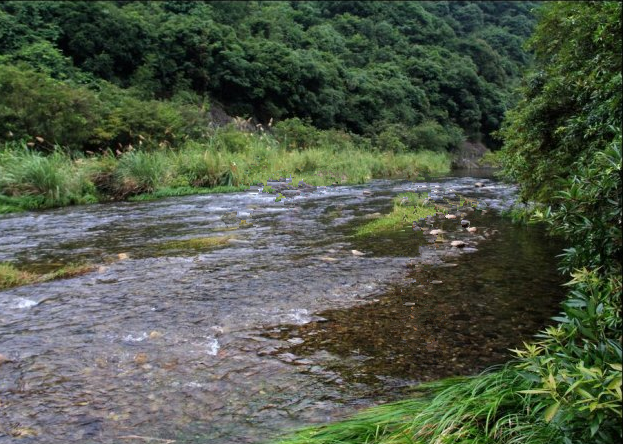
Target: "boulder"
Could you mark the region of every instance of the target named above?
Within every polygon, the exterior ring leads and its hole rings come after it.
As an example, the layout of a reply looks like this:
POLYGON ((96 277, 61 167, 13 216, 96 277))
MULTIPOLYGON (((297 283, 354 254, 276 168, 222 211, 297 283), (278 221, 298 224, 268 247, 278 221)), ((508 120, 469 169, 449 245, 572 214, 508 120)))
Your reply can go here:
POLYGON ((460 240, 454 240, 456 241, 452 241, 451 244, 452 247, 461 248, 465 247, 465 242, 460 240))

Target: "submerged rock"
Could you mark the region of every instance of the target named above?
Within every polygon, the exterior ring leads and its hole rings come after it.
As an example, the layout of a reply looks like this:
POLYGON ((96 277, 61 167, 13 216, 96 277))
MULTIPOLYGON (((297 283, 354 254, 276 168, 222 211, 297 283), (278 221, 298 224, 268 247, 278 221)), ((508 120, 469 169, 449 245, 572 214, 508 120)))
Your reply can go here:
POLYGON ((11 360, 7 357, 2 354, 0 354, 0 366, 5 363, 7 362, 11 362, 11 360))

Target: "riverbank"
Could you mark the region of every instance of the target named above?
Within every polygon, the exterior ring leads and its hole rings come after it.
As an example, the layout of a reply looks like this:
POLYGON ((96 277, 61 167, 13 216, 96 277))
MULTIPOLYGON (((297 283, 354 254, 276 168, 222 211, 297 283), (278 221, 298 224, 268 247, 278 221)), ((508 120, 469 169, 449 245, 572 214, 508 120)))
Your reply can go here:
POLYGON ((0 152, 0 213, 126 200, 146 200, 174 196, 242 191, 249 188, 250 184, 266 183, 270 178, 291 177, 294 186, 301 180, 310 185, 330 185, 361 184, 376 178, 420 178, 424 175, 449 172, 450 160, 446 153, 425 151, 398 154, 359 149, 352 145, 338 149, 330 144, 304 150, 289 150, 278 144, 274 138, 262 134, 237 132, 224 132, 207 143, 189 142, 177 150, 167 149, 152 151, 134 150, 90 156, 73 156, 58 149, 48 156, 17 143, 7 144, 0 152), (237 150, 217 149, 219 140, 229 138, 233 135, 243 139, 237 150))

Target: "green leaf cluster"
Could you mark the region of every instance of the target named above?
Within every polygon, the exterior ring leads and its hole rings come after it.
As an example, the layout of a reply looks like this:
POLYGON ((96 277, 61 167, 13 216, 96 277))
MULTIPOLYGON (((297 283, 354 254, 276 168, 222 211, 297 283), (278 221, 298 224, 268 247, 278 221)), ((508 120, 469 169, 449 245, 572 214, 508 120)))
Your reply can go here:
MULTIPOLYGON (((504 113, 514 99, 512 89, 530 58, 520 46, 536 22, 531 11, 537 2, 368 2, 364 5, 347 1, 313 2, 137 2, 9 1, 0 3, 0 64, 24 65, 73 87, 84 85, 97 91, 102 80, 120 87, 139 115, 147 114, 141 131, 160 130, 160 114, 168 114, 175 124, 179 118, 173 111, 158 109, 151 100, 169 100, 192 94, 192 103, 201 104, 208 97, 223 104, 228 114, 255 118, 263 124, 295 117, 322 129, 341 129, 370 137, 378 135, 380 147, 393 150, 444 149, 455 147, 466 137, 495 144, 489 133, 498 129, 504 113)), ((130 126, 140 123, 127 111, 110 111, 109 124, 98 132, 99 141, 109 138, 127 139, 130 126)), ((70 105, 65 111, 84 121, 77 128, 88 132, 89 118, 70 105)), ((69 134, 53 133, 60 144, 74 144, 69 134)), ((92 103, 93 99, 81 88, 73 93, 92 103)))

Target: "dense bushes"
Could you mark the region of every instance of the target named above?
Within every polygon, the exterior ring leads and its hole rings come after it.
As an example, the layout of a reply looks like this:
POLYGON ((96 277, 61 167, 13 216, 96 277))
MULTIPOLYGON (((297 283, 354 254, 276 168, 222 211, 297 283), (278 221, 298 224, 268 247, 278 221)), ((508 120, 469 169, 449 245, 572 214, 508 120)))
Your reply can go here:
POLYGON ((621 34, 620 5, 616 2, 598 2, 594 3, 575 2, 559 4, 545 9, 535 35, 531 41, 531 48, 535 51, 537 66, 527 75, 522 87, 523 98, 517 107, 510 112, 501 133, 505 141, 505 171, 511 179, 519 181, 524 198, 547 201, 560 189, 559 179, 572 176, 582 163, 590 162, 596 152, 602 150, 620 134, 622 106, 621 97, 621 34))
MULTIPOLYGON (((99 129, 92 143, 133 144, 136 130, 145 137, 150 129, 159 144, 163 135, 162 121, 171 118, 175 126, 178 117, 170 108, 161 109, 149 99, 167 99, 191 91, 200 97, 211 96, 225 104, 229 114, 256 118, 264 124, 294 117, 309 120, 315 127, 341 129, 371 136, 384 131, 379 123, 439 127, 450 134, 460 127, 461 136, 481 138, 498 128, 504 112, 512 100, 511 89, 529 58, 520 46, 534 24, 533 2, 406 2, 372 3, 368 8, 353 2, 190 2, 182 6, 172 2, 5 2, 0 5, 0 64, 25 64, 56 79, 80 85, 105 81, 130 90, 143 102, 128 98, 118 105, 121 109, 110 109, 110 100, 100 97, 105 104, 103 112, 88 108, 95 118, 104 113, 107 124, 99 129), (136 120, 142 114, 150 122, 136 120)), ((78 112, 78 127, 89 134, 94 121, 78 112)), ((67 146, 78 142, 64 139, 58 130, 46 135, 67 146)), ((61 98, 73 94, 54 85, 54 94, 61 98)), ((401 148, 387 133, 381 144, 401 148)), ((82 90, 74 92, 95 107, 92 97, 82 90)), ((65 110, 83 111, 84 104, 74 104, 65 110)), ((452 146, 456 140, 453 136, 437 145, 452 146)), ((17 128, 30 135, 41 128, 17 128)), ((83 140, 78 133, 73 139, 83 140)))
POLYGON ((103 150, 107 148, 123 148, 129 145, 144 145, 148 147, 177 145, 185 137, 201 137, 201 126, 207 124, 206 112, 195 106, 151 100, 145 101, 133 97, 126 91, 105 82, 100 82, 95 90, 58 81, 43 73, 39 73, 24 66, 0 65, 0 134, 7 140, 27 140, 35 144, 41 149, 50 150, 57 144, 76 150, 103 150))

